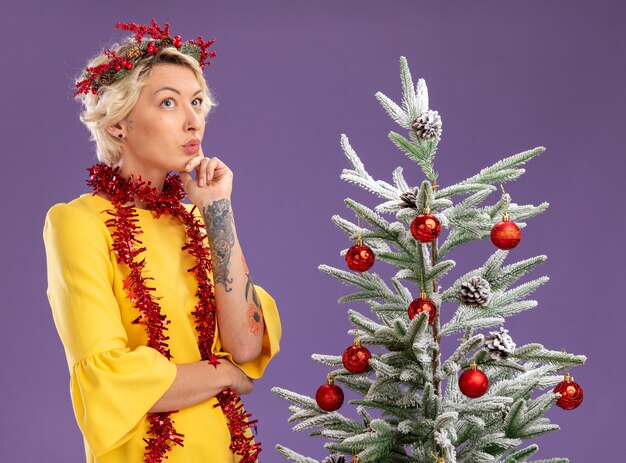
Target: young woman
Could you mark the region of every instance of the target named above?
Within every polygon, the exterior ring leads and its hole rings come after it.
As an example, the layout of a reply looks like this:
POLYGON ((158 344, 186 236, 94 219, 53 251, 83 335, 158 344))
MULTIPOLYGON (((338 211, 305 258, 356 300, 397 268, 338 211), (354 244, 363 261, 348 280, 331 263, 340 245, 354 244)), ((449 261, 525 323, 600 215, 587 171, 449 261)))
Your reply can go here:
POLYGON ((116 27, 134 32, 134 38, 93 58, 77 83, 76 95, 85 106, 81 119, 90 131, 101 163, 91 168, 88 183, 94 190, 66 203, 53 206, 46 217, 44 236, 48 266, 48 295, 56 325, 66 353, 70 374, 70 392, 76 418, 84 437, 87 462, 109 463, 160 462, 164 460, 189 463, 256 462, 259 448, 252 437, 250 422, 238 396, 249 392, 277 351, 281 330, 274 300, 260 287, 253 284, 236 233, 231 198, 234 174, 220 158, 203 156, 202 145, 206 117, 213 103, 202 72, 212 41, 183 41, 179 36, 170 37, 168 23, 162 28, 152 20, 150 25, 120 24, 116 27), (180 203, 186 194, 192 204, 180 203))

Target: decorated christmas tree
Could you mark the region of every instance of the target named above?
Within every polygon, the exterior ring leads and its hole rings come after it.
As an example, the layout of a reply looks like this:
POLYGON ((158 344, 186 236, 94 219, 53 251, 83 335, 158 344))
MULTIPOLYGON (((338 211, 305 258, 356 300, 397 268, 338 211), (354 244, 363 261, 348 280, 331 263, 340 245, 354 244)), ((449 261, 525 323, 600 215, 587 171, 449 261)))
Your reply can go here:
MULTIPOLYGON (((511 250, 520 244, 524 221, 546 210, 549 204, 517 205, 501 186, 520 177, 525 172, 521 166, 545 150, 539 147, 505 158, 456 184, 443 187, 438 184, 434 161, 443 126, 439 112, 430 109, 426 84, 421 78, 415 87, 405 57, 400 58, 403 98, 400 106, 380 92, 375 96, 392 119, 408 132, 408 138, 393 131, 387 135, 397 148, 418 164, 425 178, 419 186, 409 186, 399 166, 392 172, 393 184, 372 178, 344 134, 340 145, 353 168, 344 170, 340 178, 371 192, 381 200, 373 209, 348 198, 344 202, 356 216, 356 223, 335 215, 332 221, 357 243, 345 252, 347 270, 320 265, 319 269, 358 290, 341 298, 338 302, 364 301, 371 309, 370 315, 348 310, 354 341, 341 355, 312 354, 313 359, 329 367, 327 382, 322 384, 313 398, 275 386, 272 390, 292 403, 289 408, 295 431, 306 430, 327 440, 324 445, 330 453, 323 463, 361 462, 466 463, 527 463, 539 448, 528 440, 559 428, 543 415, 554 404, 570 411, 582 403, 583 391, 566 369, 586 362, 584 356, 544 348, 539 342, 518 346, 503 326, 508 318, 538 305, 527 297, 549 279, 544 275, 521 284, 517 281, 547 259, 542 255, 505 264, 511 250), (446 288, 439 282, 457 264, 448 257, 456 247, 489 238, 495 247, 480 268, 470 269, 446 288), (341 413, 344 397, 341 385, 352 390, 361 398, 349 402, 356 407, 355 419, 341 413), (388 283, 370 270, 375 260, 391 265, 398 270, 388 283), (502 193, 494 204, 483 205, 493 191, 502 193), (440 323, 441 306, 444 302, 448 322, 440 323), (441 348, 445 343, 453 353, 444 359, 441 348), (383 214, 395 215, 395 220, 387 220, 383 214)), ((319 463, 279 444, 276 449, 287 459, 299 463, 319 463)), ((563 463, 567 458, 554 458, 534 463, 563 463)))

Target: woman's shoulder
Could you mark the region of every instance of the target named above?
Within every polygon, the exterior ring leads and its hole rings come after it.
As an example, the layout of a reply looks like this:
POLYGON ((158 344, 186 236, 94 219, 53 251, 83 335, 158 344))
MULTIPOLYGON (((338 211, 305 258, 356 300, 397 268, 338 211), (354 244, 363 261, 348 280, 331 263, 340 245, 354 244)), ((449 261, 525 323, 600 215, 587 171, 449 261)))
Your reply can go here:
POLYGON ((105 220, 106 211, 110 208, 111 204, 106 199, 90 194, 85 193, 66 203, 58 203, 53 205, 48 211, 46 215, 44 229, 93 231, 96 229, 106 229, 105 220))

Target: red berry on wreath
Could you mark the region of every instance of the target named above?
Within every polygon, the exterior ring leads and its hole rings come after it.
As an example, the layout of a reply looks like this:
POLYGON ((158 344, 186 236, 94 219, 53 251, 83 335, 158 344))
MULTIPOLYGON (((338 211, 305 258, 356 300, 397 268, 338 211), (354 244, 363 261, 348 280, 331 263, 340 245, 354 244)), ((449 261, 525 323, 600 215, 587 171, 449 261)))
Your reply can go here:
POLYGON ((356 245, 352 246, 347 252, 345 258, 348 267, 354 271, 363 272, 369 269, 373 266, 375 259, 375 255, 369 246, 364 245, 360 239, 357 239, 356 245))
POLYGON ((428 323, 432 325, 433 322, 437 313, 437 309, 436 305, 427 295, 424 291, 422 291, 419 298, 413 300, 409 307, 407 311, 408 315, 411 320, 415 318, 419 314, 423 312, 429 313, 429 319, 428 323))
POLYGON ((487 391, 489 387, 489 381, 485 373, 478 369, 476 363, 472 363, 470 368, 462 373, 458 381, 461 392, 468 397, 473 398, 477 398, 483 396, 487 391))
POLYGON ((505 213, 502 217, 502 221, 493 226, 491 232, 491 240, 494 245, 500 249, 505 250, 510 250, 517 246, 521 239, 521 232, 519 226, 509 220, 509 216, 505 213))
POLYGON ((320 408, 326 411, 334 411, 340 408, 344 400, 344 395, 342 390, 339 386, 335 385, 332 377, 329 373, 327 383, 319 387, 316 393, 316 402, 320 408))
POLYGON ((342 355, 342 361, 344 366, 349 372, 358 374, 370 370, 369 361, 371 357, 371 353, 366 347, 362 346, 359 338, 357 337, 354 341, 354 345, 347 348, 342 355))
POLYGON ((571 410, 576 408, 583 402, 583 390, 578 384, 573 381, 573 379, 569 373, 564 376, 564 380, 557 385, 553 391, 555 393, 561 394, 561 397, 556 401, 557 406, 566 410, 571 410))
POLYGON ((425 208, 424 213, 417 216, 412 222, 410 226, 410 230, 414 238, 422 243, 426 243, 434 241, 437 238, 441 231, 441 225, 438 219, 434 215, 430 214, 429 208, 425 208))

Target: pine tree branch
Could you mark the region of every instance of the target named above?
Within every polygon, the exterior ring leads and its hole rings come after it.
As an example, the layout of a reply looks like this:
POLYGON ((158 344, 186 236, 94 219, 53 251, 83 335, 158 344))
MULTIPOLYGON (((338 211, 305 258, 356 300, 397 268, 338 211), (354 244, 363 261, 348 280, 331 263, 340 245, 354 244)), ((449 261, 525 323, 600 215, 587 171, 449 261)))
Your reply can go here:
POLYGON ((473 461, 476 455, 486 454, 491 456, 492 461, 496 461, 496 457, 500 456, 506 452, 514 449, 521 444, 521 440, 504 437, 504 433, 484 430, 481 434, 473 439, 471 443, 463 448, 459 453, 459 458, 463 458, 464 461, 473 461))
POLYGON ((347 197, 344 202, 351 209, 360 217, 369 222, 372 226, 387 242, 392 244, 400 251, 405 253, 410 260, 415 245, 415 241, 408 233, 404 225, 398 222, 390 223, 373 211, 365 206, 347 197))
POLYGON ((491 394, 499 396, 506 396, 515 400, 521 397, 525 397, 540 384, 541 379, 551 374, 554 368, 550 366, 542 366, 540 367, 531 369, 524 373, 520 374, 513 378, 508 380, 502 380, 492 385, 489 392, 491 394))
POLYGON ((273 387, 271 390, 272 392, 289 401, 294 404, 306 409, 315 410, 319 408, 315 400, 307 396, 302 395, 279 387, 273 387))
POLYGON ((479 309, 461 305, 456 311, 452 319, 441 328, 441 336, 447 336, 456 332, 462 332, 470 327, 473 330, 493 327, 503 324, 505 320, 502 316, 479 309))
MULTIPOLYGON (((549 206, 549 202, 543 202, 537 206, 533 205, 519 205, 515 203, 509 203, 507 207, 507 212, 509 216, 510 220, 514 221, 521 228, 525 228, 525 223, 519 221, 536 216, 546 211, 549 206)), ((493 218, 498 217, 498 222, 503 209, 493 206, 491 207, 482 208, 493 218)))
POLYGON ((521 450, 512 453, 505 458, 502 463, 523 463, 529 457, 533 455, 537 452, 539 448, 536 444, 533 444, 521 450))
POLYGON ((474 336, 471 338, 464 341, 447 360, 443 363, 442 368, 443 373, 447 376, 449 376, 455 373, 459 370, 459 362, 466 357, 468 353, 481 346, 484 342, 484 336, 480 334, 474 336))
POLYGON ((352 309, 349 309, 348 314, 349 319, 356 327, 360 329, 367 334, 373 335, 383 329, 388 327, 380 324, 360 313, 352 309))
MULTIPOLYGON (((390 250, 386 240, 388 237, 388 232, 381 232, 377 230, 370 230, 357 225, 345 219, 338 215, 333 215, 331 219, 335 225, 346 233, 351 241, 355 240, 360 236, 373 250, 386 251, 390 250)), ((345 250, 340 253, 345 256, 345 250)))
POLYGON ((384 399, 369 400, 363 399, 350 400, 350 404, 352 404, 380 410, 399 419, 409 420, 414 420, 418 411, 418 407, 414 406, 400 407, 396 402, 384 399))
POLYGON ((412 122, 416 119, 421 114, 417 97, 413 86, 413 82, 406 58, 401 56, 400 61, 400 67, 402 87, 402 108, 404 112, 412 122))
POLYGON ((534 343, 518 347, 510 356, 514 358, 531 362, 537 362, 546 365, 552 365, 560 367, 571 367, 585 363, 587 358, 583 355, 578 355, 545 349, 541 344, 534 343))
POLYGON ((310 458, 304 456, 298 453, 291 450, 290 449, 279 444, 275 447, 278 452, 288 460, 297 463, 319 463, 317 460, 310 458))
POLYGON ((425 176, 431 181, 436 179, 438 175, 434 170, 433 166, 436 141, 434 140, 422 141, 418 139, 409 140, 396 132, 390 131, 388 137, 392 143, 410 159, 418 164, 421 168, 425 176))
POLYGON ((448 186, 439 190, 435 193, 435 197, 437 200, 444 199, 457 195, 470 195, 474 193, 478 192, 490 187, 495 191, 495 187, 481 183, 471 184, 473 183, 466 183, 458 184, 448 186))
POLYGON ((400 296, 393 293, 382 279, 376 273, 362 272, 363 273, 350 272, 321 264, 317 269, 348 284, 363 288, 366 291, 362 293, 355 293, 350 299, 346 296, 340 299, 341 303, 349 300, 382 298, 390 302, 399 302, 402 300, 400 296))
POLYGON ((439 255, 441 259, 448 254, 453 248, 464 244, 473 241, 477 240, 477 233, 479 233, 478 228, 474 227, 467 227, 467 230, 463 229, 455 229, 451 230, 446 239, 444 243, 439 249, 439 255))
POLYGON ((403 169, 400 165, 393 170, 392 176, 395 186, 399 191, 403 192, 407 192, 410 188, 403 175, 403 169))
POLYGON ((416 86, 416 93, 415 93, 418 106, 418 112, 420 115, 429 110, 429 98, 426 83, 424 79, 418 79, 418 82, 416 86))
POLYGON ((362 162, 354 149, 350 145, 348 137, 344 134, 341 134, 340 144, 347 158, 354 168, 353 170, 347 169, 343 170, 340 178, 345 181, 356 184, 368 191, 388 200, 399 200, 400 196, 404 191, 400 191, 395 187, 386 182, 374 179, 366 170, 362 162))
POLYGON ((337 355, 332 355, 312 354, 312 359, 317 362, 325 365, 333 367, 337 367, 342 365, 342 357, 337 355))
MULTIPOLYGON (((493 291, 499 291, 509 286, 547 260, 547 256, 541 255, 524 260, 519 261, 504 267, 488 267, 485 265, 485 271, 483 276, 490 284, 493 291)), ((506 251, 499 251, 493 254, 502 253, 503 259, 509 253, 506 251)))
POLYGON ((523 174, 525 170, 519 167, 545 151, 545 147, 538 147, 516 154, 498 161, 487 168, 481 169, 479 173, 459 183, 461 184, 492 184, 503 183, 517 178, 523 174))
POLYGON ((364 375, 344 374, 335 373, 334 376, 335 380, 340 383, 343 384, 350 389, 363 396, 367 394, 371 387, 373 382, 371 379, 364 375))
POLYGON ((296 432, 316 427, 326 429, 339 430, 348 433, 358 433, 363 431, 362 426, 353 420, 350 419, 335 411, 336 412, 324 412, 315 416, 303 420, 292 428, 296 432))
POLYGON ((370 424, 370 430, 361 433, 346 439, 340 443, 327 444, 325 447, 331 450, 343 453, 350 453, 356 450, 364 463, 373 462, 385 457, 389 452, 394 444, 394 434, 393 429, 388 423, 381 419, 374 419, 370 424))
POLYGON ((514 288, 504 291, 495 291, 487 303, 485 307, 492 308, 502 315, 507 316, 512 313, 517 313, 510 311, 515 308, 507 309, 514 303, 534 292, 537 288, 543 285, 549 281, 549 277, 544 276, 522 284, 514 288))
POLYGON ((392 100, 381 92, 377 92, 375 96, 383 108, 392 119, 395 122, 402 127, 408 130, 411 130, 413 122, 409 114, 405 112, 392 100))

